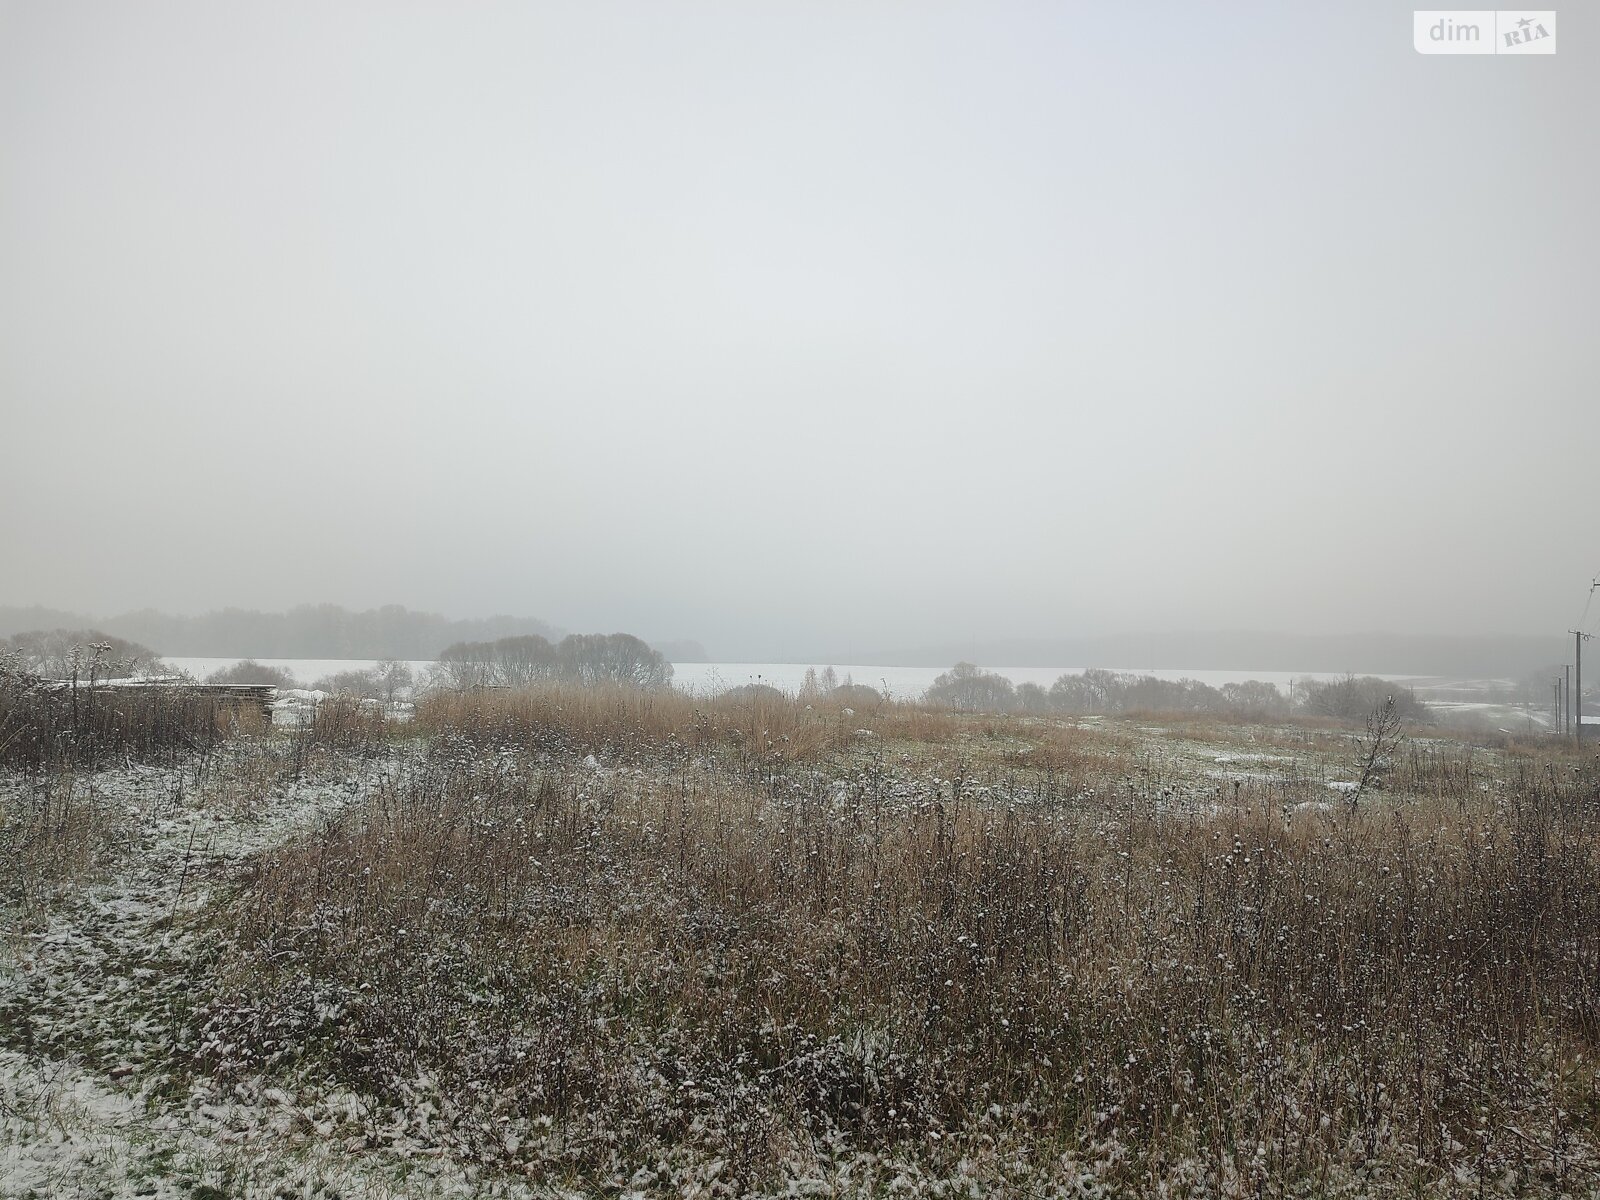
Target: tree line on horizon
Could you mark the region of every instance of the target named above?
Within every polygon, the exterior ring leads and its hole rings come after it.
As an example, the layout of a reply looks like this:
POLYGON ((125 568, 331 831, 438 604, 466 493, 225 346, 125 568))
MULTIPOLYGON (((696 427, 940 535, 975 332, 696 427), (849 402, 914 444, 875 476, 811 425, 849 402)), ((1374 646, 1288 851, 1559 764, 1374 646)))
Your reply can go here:
POLYGON ((505 615, 459 620, 394 604, 357 612, 332 604, 300 605, 281 613, 228 608, 194 616, 179 616, 148 609, 102 619, 45 608, 0 608, 0 637, 55 631, 86 631, 155 649, 159 655, 177 657, 212 657, 433 660, 451 644, 534 634, 556 642, 565 632, 539 619, 505 615))
POLYGON ((1076 674, 1062 674, 1048 689, 1030 681, 1019 685, 1002 675, 963 661, 938 677, 925 694, 927 702, 963 711, 1006 713, 1114 714, 1140 712, 1213 713, 1268 718, 1301 714, 1358 722, 1393 699, 1396 715, 1407 721, 1428 720, 1427 706, 1412 691, 1380 678, 1348 676, 1332 681, 1299 680, 1289 695, 1270 682, 1251 680, 1214 686, 1192 679, 1165 680, 1152 676, 1092 668, 1076 674))
POLYGON ((638 637, 624 633, 604 634, 569 634, 557 643, 535 633, 491 641, 462 641, 444 648, 430 674, 430 684, 461 690, 482 687, 527 687, 547 683, 572 683, 585 686, 616 685, 652 690, 669 686, 674 668, 664 655, 638 637))
MULTIPOLYGON (((664 654, 633 634, 614 634, 569 634, 555 642, 539 634, 452 643, 437 653, 433 666, 424 673, 423 685, 461 690, 484 687, 523 687, 556 682, 588 686, 617 685, 653 690, 669 685, 674 669, 664 654)), ((0 649, 24 670, 48 678, 76 678, 88 662, 101 678, 170 673, 171 668, 146 646, 94 630, 55 629, 0 637, 0 649)), ((314 682, 318 690, 392 699, 414 688, 414 675, 406 661, 387 657, 371 668, 340 672, 314 682)), ((263 683, 283 689, 300 686, 288 670, 255 661, 253 656, 208 674, 206 683, 263 683)))
MULTIPOLYGON (((1140 712, 1219 713, 1268 718, 1300 714, 1355 721, 1392 701, 1397 716, 1408 721, 1427 720, 1428 710, 1412 691, 1380 678, 1348 676, 1333 681, 1300 680, 1287 696, 1272 683, 1252 680, 1215 687, 1193 679, 1172 680, 1095 668, 1060 676, 1048 689, 1034 682, 1015 683, 1000 674, 964 661, 938 676, 923 696, 924 703, 974 713, 1113 714, 1140 712)), ((675 671, 664 654, 633 634, 614 634, 569 634, 557 642, 536 634, 451 643, 418 680, 406 662, 389 657, 368 668, 342 672, 314 681, 314 689, 393 702, 420 686, 463 691, 485 688, 525 688, 556 683, 658 690, 670 686, 675 671)), ((115 677, 167 672, 168 666, 147 647, 94 630, 57 630, 0 637, 0 655, 26 672, 48 678, 115 677)), ((872 687, 838 679, 831 665, 820 673, 811 667, 797 696, 765 684, 753 684, 723 692, 723 699, 808 703, 822 699, 869 708, 888 698, 872 687)), ((286 670, 247 659, 207 675, 207 683, 263 683, 283 689, 300 686, 286 670)))

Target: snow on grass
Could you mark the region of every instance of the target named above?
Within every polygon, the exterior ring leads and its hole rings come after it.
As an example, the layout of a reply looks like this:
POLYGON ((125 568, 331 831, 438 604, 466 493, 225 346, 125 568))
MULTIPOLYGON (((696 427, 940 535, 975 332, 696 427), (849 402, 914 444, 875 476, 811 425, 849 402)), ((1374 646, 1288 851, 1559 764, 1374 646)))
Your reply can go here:
MULTIPOLYGON (((251 856, 333 816, 396 768, 396 762, 356 763, 320 777, 287 781, 242 761, 168 769, 122 768, 94 773, 86 782, 86 795, 115 826, 116 860, 38 917, 6 912, 0 934, 7 951, 0 963, 0 1197, 262 1195, 448 1195, 470 1190, 470 1181, 440 1163, 427 1170, 349 1162, 343 1144, 323 1138, 353 1098, 329 1095, 308 1109, 280 1090, 238 1085, 226 1095, 184 1070, 181 1018, 207 975, 201 932, 205 905, 251 856)), ((0 797, 32 785, 21 778, 0 779, 0 797)))
MULTIPOLYGON (((516 1116, 492 1128, 507 1148, 503 1167, 470 1142, 467 1116, 434 1082, 420 1077, 389 1107, 330 1079, 327 1060, 293 1057, 258 1075, 260 1059, 205 1042, 225 1026, 190 1021, 198 1006, 230 998, 238 983, 217 976, 218 910, 249 895, 233 888, 255 856, 334 821, 412 768, 409 751, 374 760, 309 756, 311 769, 299 779, 285 773, 302 756, 239 748, 175 769, 121 768, 84 775, 76 785, 104 813, 113 857, 25 922, 0 911, 0 1109, 0 1199, 63 1196, 561 1196, 560 1182, 525 1180, 516 1171, 554 1170, 555 1154, 519 1168, 513 1139, 570 1138, 546 1116, 516 1116), (211 1069, 216 1060, 255 1064, 229 1073, 211 1069)), ((927 1143, 888 1143, 871 1152, 825 1133, 781 1160, 772 1195, 1125 1195, 1128 1148, 1117 1139, 1111 1114, 1095 1120, 1113 1132, 1071 1145, 1036 1138, 1032 1111, 994 1106, 959 1143, 931 1125, 927 1143)), ((1278 785, 1286 811, 1345 749, 1283 734, 1293 755, 1237 750, 1270 731, 1202 728, 1194 738, 1142 731, 1118 759, 1112 782, 1129 809, 1199 818, 1227 815, 1240 794, 1217 768, 1278 785)), ((807 776, 838 810, 874 789, 885 816, 941 803, 943 795, 1016 804, 1010 788, 939 761, 889 757, 875 747, 807 776)), ((616 1157, 624 1169, 604 1184, 609 1195, 729 1195, 739 1176, 727 1163, 666 1143, 656 1153, 616 1157)), ((1205 1191, 1219 1171, 1223 1191, 1251 1191, 1235 1165, 1175 1142, 1160 1183, 1175 1193, 1205 1191)), ((609 797, 637 774, 641 789, 661 782, 655 774, 593 755, 567 763, 575 787, 609 797)), ((1334 1163, 1321 1194, 1363 1195, 1363 1184, 1334 1163)), ((987 734, 962 749, 997 761, 1017 748, 987 734)), ((1331 813, 1346 807, 1319 800, 1294 806, 1294 812, 1331 813)), ((274 987, 292 988, 312 982, 295 967, 274 987)), ((0 803, 27 782, 0 775, 0 803)), ((771 773, 762 784, 775 795, 785 780, 771 773)), ((1093 789, 1058 805, 1087 806, 1093 789)), ((1022 785, 1039 784, 1033 768, 1023 767, 1022 785)), ((223 1033, 219 1040, 249 1044, 249 1036, 223 1033)))

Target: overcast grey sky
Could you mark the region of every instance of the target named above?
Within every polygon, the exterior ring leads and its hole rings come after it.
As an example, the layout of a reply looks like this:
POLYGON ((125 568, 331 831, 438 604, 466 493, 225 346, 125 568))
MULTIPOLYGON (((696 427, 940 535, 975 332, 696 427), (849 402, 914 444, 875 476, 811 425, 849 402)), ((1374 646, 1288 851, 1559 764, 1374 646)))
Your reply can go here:
POLYGON ((399 603, 463 616, 510 610, 574 628, 698 638, 722 653, 1167 629, 1558 631, 1572 625, 1599 560, 1600 81, 1592 7, 1562 9, 1555 57, 1423 57, 1412 50, 1411 9, 1389 4, 738 3, 386 4, 77 3, 0 3, 0 601, 95 610, 399 603))

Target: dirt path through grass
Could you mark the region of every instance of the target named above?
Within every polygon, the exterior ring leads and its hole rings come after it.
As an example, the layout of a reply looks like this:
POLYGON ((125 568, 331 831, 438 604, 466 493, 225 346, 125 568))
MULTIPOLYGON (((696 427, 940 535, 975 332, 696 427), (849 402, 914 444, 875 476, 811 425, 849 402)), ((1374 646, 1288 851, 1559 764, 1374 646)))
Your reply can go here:
MULTIPOLYGON (((365 765, 358 773, 241 787, 226 763, 209 779, 192 768, 123 768, 84 775, 73 785, 84 802, 95 804, 119 845, 109 871, 57 899, 30 928, 8 928, 0 952, 0 1199, 50 1197, 395 1194, 381 1179, 353 1180, 351 1163, 328 1161, 338 1151, 315 1135, 321 1119, 275 1088, 220 1096, 202 1079, 187 1079, 184 1064, 192 1053, 181 1020, 192 984, 208 970, 197 916, 253 855, 338 813, 399 764, 393 760, 365 765)), ((14 797, 25 781, 5 780, 14 797)), ((402 1190, 417 1195, 414 1179, 402 1190)))

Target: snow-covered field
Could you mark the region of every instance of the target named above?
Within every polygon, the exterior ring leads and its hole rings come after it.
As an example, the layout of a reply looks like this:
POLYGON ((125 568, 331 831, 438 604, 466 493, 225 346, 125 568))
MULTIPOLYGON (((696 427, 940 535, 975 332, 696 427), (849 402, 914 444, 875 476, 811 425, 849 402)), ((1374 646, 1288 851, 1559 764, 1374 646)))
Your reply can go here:
MULTIPOLYGON (((317 1136, 332 1129, 349 1097, 332 1093, 303 1104, 280 1089, 245 1085, 228 1090, 186 1079, 179 1068, 188 1053, 177 1017, 198 970, 193 918, 251 856, 327 819, 377 784, 396 763, 352 764, 349 772, 308 780, 228 779, 228 763, 212 766, 208 777, 183 768, 127 767, 85 774, 73 787, 115 822, 120 847, 113 867, 91 884, 57 899, 41 920, 0 913, 0 1140, 0 1199, 147 1196, 427 1195, 440 1193, 451 1174, 428 1160, 427 1170, 385 1172, 347 1162, 337 1141, 317 1136)), ((23 777, 0 773, 0 809, 31 785, 23 777)))
MULTIPOLYGON (((104 824, 94 867, 53 894, 0 892, 0 1200, 51 1197, 742 1196, 724 1147, 768 1120, 789 1139, 747 1143, 770 1155, 778 1181, 764 1196, 1115 1196, 1133 1194, 1132 1148, 1161 1141, 1122 1111, 1144 1095, 1129 1068, 1170 1041, 1207 1036, 1222 1017, 1175 1007, 1186 1026, 1138 1025, 1154 987, 1221 1004, 1213 985, 1185 992, 1186 980, 1239 969, 1231 953, 1188 962, 1189 936, 1248 938, 1253 879, 1267 895, 1305 897, 1298 937, 1320 936, 1378 904, 1391 878, 1384 838, 1411 836, 1383 814, 1390 792, 1360 798, 1361 744, 1354 733, 1302 727, 1086 718, 926 727, 899 714, 853 717, 854 740, 752 781, 740 759, 742 735, 687 766, 683 762, 398 736, 362 753, 301 754, 283 732, 233 743, 178 768, 121 764, 54 777, 104 824), (1011 978, 977 948, 981 919, 1024 852, 1054 842, 1076 866, 1097 910, 1114 913, 1105 927, 1074 923, 1054 935, 1086 966, 1062 981, 1030 969, 1053 1004, 1124 1006, 1114 1036, 1146 1031, 1097 1067, 1062 1071, 1062 1096, 1093 1077, 1120 1098, 1041 1139, 1033 1100, 948 1109, 913 1091, 901 1101, 897 1073, 870 1076, 871 1105, 913 1104, 924 1140, 835 1123, 798 1133, 834 1093, 801 1084, 901 1068, 923 1079, 921 1043, 859 1037, 850 1022, 767 1066, 721 1046, 722 1027, 703 1013, 743 1023, 729 1045, 798 1037, 796 997, 817 996, 824 1010, 865 987, 846 973, 862 945, 840 905, 788 925, 757 915, 724 922, 700 889, 743 863, 752 881, 727 895, 761 897, 771 878, 804 881, 827 830, 834 846, 877 855, 851 885, 865 898, 888 878, 901 905, 925 904, 923 855, 902 857, 893 830, 936 830, 943 812, 995 852, 994 869, 941 868, 967 892, 939 936, 919 918, 903 926, 905 953, 929 954, 940 1012, 1001 1030, 991 991, 1011 978), (555 1122, 528 1055, 606 1050, 575 1060, 637 1091, 597 1090, 555 1122), (390 1014, 418 1039, 447 1027, 438 1044, 461 1049, 441 1083, 369 1040, 390 1014), (553 992, 589 1013, 541 1005, 548 961, 589 971, 589 946, 612 946, 605 986, 553 992), (1089 969, 1129 921, 1143 921, 1107 974, 1089 969), (1188 890, 1171 906, 1164 889, 1205 887, 1208 903, 1234 906, 1203 922, 1188 890), (412 813, 392 836, 347 840, 375 817, 412 813), (507 972, 482 974, 462 945, 493 951, 507 972), (745 953, 776 954, 745 983, 745 953), (1181 972, 1145 975, 1150 961, 1186 962, 1181 972), (350 1005, 348 996, 380 988, 384 1004, 350 1005), (723 1006, 752 987, 762 1004, 723 1006), (1139 985, 1125 988, 1120 971, 1140 964, 1139 985), (434 879, 401 908, 413 880, 434 879)), ((1336 1137, 1311 1134, 1324 1165, 1320 1195, 1544 1194, 1494 1184, 1557 1170, 1599 1179, 1591 1133, 1531 1124, 1548 1111, 1490 1082, 1485 1095, 1518 1124, 1443 1144, 1437 1162, 1407 1140, 1420 1125, 1387 1117, 1357 1126, 1352 1054, 1383 1075, 1385 1088, 1412 1078, 1413 1060, 1309 1023, 1292 1030, 1243 990, 1221 1010, 1271 1056, 1257 1061, 1284 1109, 1341 1122, 1336 1137), (1441 1183, 1432 1192, 1388 1187, 1416 1167, 1441 1183)), ((1385 755, 1426 830, 1406 853, 1436 855, 1435 842, 1467 804, 1472 819, 1457 830, 1472 855, 1439 863, 1478 862, 1483 824, 1511 820, 1502 752, 1419 740, 1418 754, 1385 755)), ((1164 1194, 1253 1195, 1247 1170, 1278 1183, 1312 1176, 1290 1159, 1261 1162, 1252 1121, 1278 1128, 1238 1098, 1244 1137, 1215 1157, 1204 1143, 1175 1140, 1151 1169, 1164 1194)), ((35 810, 37 777, 0 771, 0 832, 7 814, 35 810)), ((908 967, 902 986, 883 995, 920 1023, 926 981, 908 967)), ((1206 1095, 1152 1076, 1187 1122, 1211 1110, 1206 1095)), ((1473 928, 1460 904, 1429 908, 1441 931, 1473 928)), ((940 1070, 957 1072, 967 1042, 941 1044, 940 1070)), ((1272 952, 1321 979, 1309 953, 1272 952)), ((768 897, 762 905, 799 903, 809 890, 768 897)), ((1095 1052, 1095 1043, 1059 1040, 1070 1054, 1095 1052)))
MULTIPOLYGON (((253 859, 302 833, 331 826, 417 763, 415 745, 373 762, 347 757, 295 778, 257 748, 175 768, 130 766, 83 772, 70 783, 78 802, 95 806, 114 827, 110 863, 83 883, 65 886, 40 910, 0 910, 0 1200, 149 1197, 165 1200, 295 1197, 452 1200, 477 1196, 575 1199, 587 1195, 552 1180, 533 1182, 499 1176, 492 1181, 426 1136, 428 1121, 375 1131, 371 1103, 333 1081, 250 1078, 225 1084, 190 1066, 213 1053, 230 1054, 236 1047, 196 1044, 188 1010, 196 995, 218 993, 204 932, 209 904, 223 899, 253 859)), ((877 1194, 915 1181, 915 1164, 896 1165, 874 1181, 882 1166, 872 1153, 851 1152, 791 1195, 877 1194)), ((0 814, 35 785, 25 776, 0 771, 0 814)), ((682 1194, 714 1196, 721 1164, 714 1162, 682 1194)), ((623 1185, 621 1195, 645 1194, 623 1185)))

